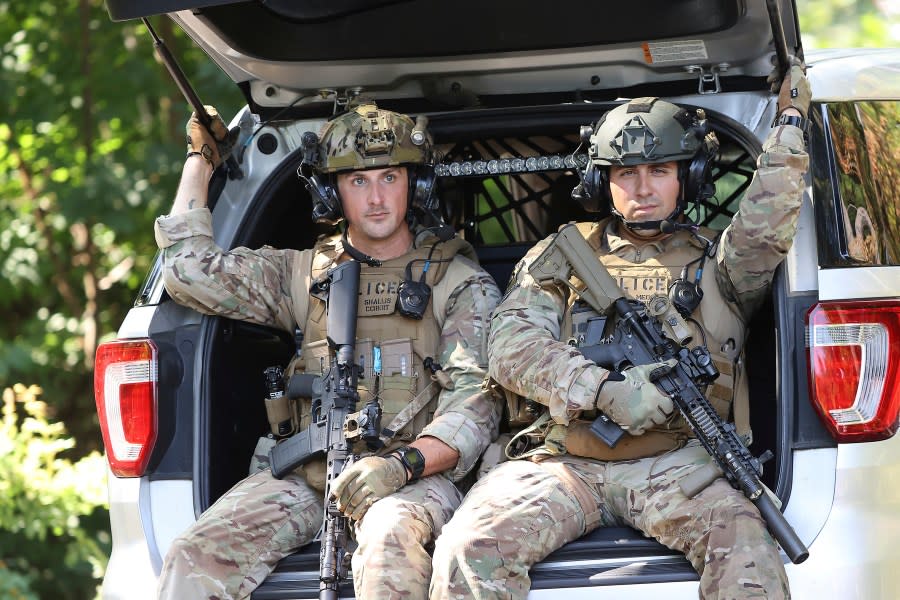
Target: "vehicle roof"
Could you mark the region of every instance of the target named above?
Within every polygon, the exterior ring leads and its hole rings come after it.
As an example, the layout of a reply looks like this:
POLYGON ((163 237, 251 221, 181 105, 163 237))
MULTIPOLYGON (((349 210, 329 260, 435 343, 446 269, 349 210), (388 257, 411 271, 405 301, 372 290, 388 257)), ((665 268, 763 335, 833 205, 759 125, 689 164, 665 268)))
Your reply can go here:
POLYGON ((855 48, 853 49, 830 49, 810 51, 806 56, 808 71, 814 99, 821 102, 847 100, 878 99, 900 99, 900 48, 877 49, 867 48, 855 48))

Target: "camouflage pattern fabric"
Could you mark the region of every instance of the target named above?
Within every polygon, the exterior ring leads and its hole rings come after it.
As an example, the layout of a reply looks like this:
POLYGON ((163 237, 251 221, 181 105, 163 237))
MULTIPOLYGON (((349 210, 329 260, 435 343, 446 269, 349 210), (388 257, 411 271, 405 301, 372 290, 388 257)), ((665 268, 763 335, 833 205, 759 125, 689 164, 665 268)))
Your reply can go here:
MULTIPOLYGON (((160 579, 159 600, 236 600, 248 598, 279 561, 312 540, 322 525, 322 496, 300 477, 292 474, 281 480, 275 479, 267 469, 244 479, 206 511, 187 533, 176 539, 166 557, 160 579)), ((354 535, 359 546, 351 559, 357 598, 372 599, 423 599, 431 576, 430 544, 460 503, 461 494, 444 475, 433 475, 422 479, 375 503, 364 518, 355 524, 354 535)))
POLYGON ((310 487, 302 478, 292 474, 281 480, 273 478, 270 471, 265 469, 241 481, 209 508, 187 532, 175 540, 168 551, 159 580, 158 597, 162 600, 227 600, 247 598, 271 571, 278 561, 312 540, 322 524, 323 508, 321 494, 310 487))
POLYGON ((430 134, 425 130, 421 130, 422 139, 416 144, 412 135, 416 124, 409 116, 378 108, 372 104, 363 104, 328 122, 323 128, 320 135, 318 172, 333 173, 350 170, 375 168, 411 164, 423 164, 429 161, 432 143, 430 134))
POLYGON ((413 600, 425 598, 432 572, 431 555, 431 541, 438 536, 460 503, 462 495, 444 475, 431 475, 408 485, 390 496, 376 502, 370 507, 363 519, 356 523, 354 531, 358 546, 352 557, 352 567, 356 597, 360 599, 396 599, 413 600))
MULTIPOLYGON (((203 313, 251 322, 292 332, 296 322, 306 323, 306 314, 299 314, 299 301, 291 296, 290 290, 298 287, 296 279, 309 270, 309 251, 283 250, 266 246, 256 250, 241 247, 225 252, 212 240, 212 219, 208 209, 203 208, 158 218, 155 225, 156 240, 164 255, 163 279, 168 292, 178 303, 203 313)), ((450 478, 460 480, 474 465, 496 432, 499 408, 481 389, 487 364, 488 323, 500 296, 496 283, 485 271, 477 269, 466 281, 451 292, 445 304, 445 313, 436 359, 453 380, 455 389, 442 391, 434 418, 421 434, 438 438, 459 452, 460 459, 450 478)))
POLYGON ((787 125, 774 128, 763 145, 763 152, 757 160, 757 170, 731 223, 724 231, 717 253, 719 287, 737 303, 745 317, 750 316, 768 292, 775 270, 785 257, 792 244, 805 185, 803 177, 809 167, 809 156, 804 150, 803 133, 799 128, 787 125))
MULTIPOLYGON (((459 452, 459 462, 444 474, 427 477, 375 503, 356 528, 358 551, 352 562, 358 598, 425 598, 431 568, 428 548, 461 499, 452 482, 464 477, 496 434, 501 408, 481 387, 487 365, 487 324, 501 294, 489 274, 473 265, 466 279, 451 291, 446 299, 436 357, 453 382, 453 390, 442 389, 433 419, 418 435, 434 436, 459 452)), ((300 469, 282 481, 274 479, 266 468, 265 442, 260 444, 251 461, 251 475, 210 508, 174 542, 166 557, 160 580, 160 598, 246 599, 281 559, 310 541, 322 525, 322 499, 300 469)), ((306 323, 306 298, 292 298, 291 290, 307 289, 301 280, 311 264, 310 251, 238 248, 224 252, 212 239, 211 215, 205 208, 157 219, 156 238, 164 253, 164 283, 173 299, 202 313, 219 315, 292 331, 295 322, 306 323)))
MULTIPOLYGON (((560 340, 562 318, 566 307, 567 287, 539 286, 528 273, 527 267, 549 244, 552 238, 546 238, 534 246, 517 266, 515 280, 492 317, 489 344, 489 373, 497 381, 512 391, 547 406, 555 422, 565 424, 580 411, 593 408, 599 388, 609 373, 587 359, 575 348, 560 340)), ((737 304, 746 321, 768 292, 775 270, 784 258, 791 245, 803 196, 803 177, 808 165, 808 156, 803 150, 802 132, 792 125, 774 128, 764 145, 765 152, 758 160, 758 168, 734 218, 723 234, 717 249, 717 282, 723 296, 737 304)), ((653 253, 666 250, 665 243, 656 241, 638 247, 629 242, 616 247, 617 256, 631 259, 637 265, 653 257, 653 253)))
POLYGON ((757 510, 742 494, 720 479, 692 499, 686 498, 676 482, 711 460, 700 444, 695 442, 663 456, 629 461, 605 462, 568 456, 549 458, 540 462, 520 461, 504 462, 472 488, 436 543, 430 599, 439 600, 525 599, 530 588, 529 567, 560 547, 599 526, 632 526, 669 547, 683 552, 700 575, 700 596, 705 599, 765 598, 771 600, 790 598, 786 574, 776 546, 757 510), (555 472, 560 468, 576 479, 588 492, 593 506, 585 507, 555 472), (589 513, 599 509, 599 520, 590 525, 589 513))
MULTIPOLYGON (((432 599, 467 598, 524 598, 529 588, 528 568, 548 554, 585 533, 595 523, 628 524, 684 553, 701 576, 702 598, 787 598, 787 582, 778 552, 754 506, 720 478, 691 501, 678 490, 676 480, 709 459, 703 449, 691 446, 659 457, 616 462, 603 462, 566 455, 546 460, 562 462, 566 478, 582 482, 574 487, 540 464, 526 461, 505 462, 476 483, 435 546, 432 599), (592 501, 571 492, 578 487, 591 490, 592 501)), ((549 243, 549 238, 537 244, 517 267, 514 281, 492 318, 489 346, 489 375, 512 392, 546 405, 553 420, 564 425, 595 405, 598 390, 609 374, 559 338, 569 291, 564 286, 540 286, 529 276, 527 267, 549 243)), ((790 249, 803 196, 804 176, 809 163, 799 128, 782 125, 771 131, 758 162, 758 169, 733 220, 721 238, 717 252, 717 283, 721 295, 737 304, 746 318, 768 291, 775 269, 790 249)), ((631 261, 637 265, 665 247, 664 243, 628 244, 631 261)), ((620 263, 625 254, 616 252, 620 263)))

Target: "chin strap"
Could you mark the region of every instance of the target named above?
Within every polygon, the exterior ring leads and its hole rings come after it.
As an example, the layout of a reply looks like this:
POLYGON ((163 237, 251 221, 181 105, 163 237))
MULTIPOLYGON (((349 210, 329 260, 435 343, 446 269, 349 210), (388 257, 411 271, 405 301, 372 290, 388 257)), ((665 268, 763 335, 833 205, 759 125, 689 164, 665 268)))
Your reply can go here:
POLYGON ((383 264, 381 261, 363 253, 355 248, 349 243, 347 232, 346 229, 342 236, 342 243, 345 251, 354 259, 359 262, 367 264, 374 267, 379 267, 383 264))
POLYGON ((672 233, 669 231, 664 231, 663 228, 665 223, 674 223, 683 211, 679 204, 668 216, 661 220, 646 221, 640 222, 627 221, 621 213, 613 207, 610 208, 612 213, 627 229, 635 231, 646 231, 650 230, 665 233, 672 233))

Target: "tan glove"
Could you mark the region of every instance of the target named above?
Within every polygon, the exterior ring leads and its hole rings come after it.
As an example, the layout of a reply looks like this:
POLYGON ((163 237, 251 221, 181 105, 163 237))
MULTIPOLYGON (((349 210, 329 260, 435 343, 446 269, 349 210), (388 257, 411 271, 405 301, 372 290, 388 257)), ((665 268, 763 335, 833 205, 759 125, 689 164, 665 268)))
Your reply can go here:
POLYGON ((395 492, 406 485, 408 477, 406 468, 397 457, 368 456, 355 462, 344 470, 335 480, 330 494, 337 502, 338 509, 348 517, 354 520, 360 520, 373 503, 395 492))
POLYGON ((186 125, 187 147, 188 156, 198 153, 214 168, 219 167, 229 156, 237 140, 240 130, 236 127, 229 131, 221 117, 213 106, 206 105, 205 109, 212 119, 209 129, 204 126, 197 117, 196 112, 192 114, 186 125))
POLYGON ((665 423, 674 411, 674 405, 671 399, 660 391, 653 381, 671 370, 677 363, 676 358, 668 361, 637 366, 624 370, 621 374, 622 380, 607 379, 602 385, 598 393, 596 404, 598 408, 632 435, 642 435, 647 428, 665 423))
POLYGON ((811 90, 809 82, 805 74, 805 65, 793 56, 791 59, 792 65, 785 77, 778 73, 778 67, 767 77, 772 93, 778 93, 778 112, 779 116, 786 108, 792 107, 799 111, 802 117, 806 119, 811 99, 811 90))

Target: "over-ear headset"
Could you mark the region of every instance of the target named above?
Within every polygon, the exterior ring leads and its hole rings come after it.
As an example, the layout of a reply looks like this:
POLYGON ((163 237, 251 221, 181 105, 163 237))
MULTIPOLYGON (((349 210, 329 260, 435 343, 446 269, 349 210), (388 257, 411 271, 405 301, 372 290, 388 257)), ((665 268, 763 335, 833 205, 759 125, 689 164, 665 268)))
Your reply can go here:
MULTIPOLYGON (((318 136, 313 132, 304 132, 301 139, 302 159, 297 171, 298 177, 304 181, 312 200, 312 217, 315 223, 335 225, 343 219, 342 208, 334 180, 334 175, 327 175, 323 178, 315 171, 318 160, 318 136)), ((430 158, 425 164, 416 164, 406 165, 409 183, 409 207, 415 210, 429 212, 435 210, 438 204, 437 197, 434 193, 436 174, 433 162, 430 158)))
MULTIPOLYGON (((697 151, 690 159, 680 159, 678 174, 682 189, 679 199, 679 208, 684 211, 690 201, 698 203, 713 196, 716 188, 711 179, 711 172, 713 161, 718 150, 718 142, 714 133, 710 132, 704 113, 697 114, 683 109, 678 120, 685 129, 684 135, 694 136, 700 142, 697 151)), ((579 173, 581 182, 572 190, 572 197, 581 203, 586 211, 596 213, 609 212, 612 201, 609 183, 609 167, 596 164, 592 158, 595 149, 591 145, 595 130, 599 130, 605 119, 605 114, 594 127, 582 125, 580 133, 581 142, 589 147, 589 160, 585 169, 579 173)))

